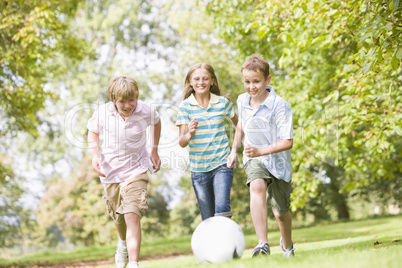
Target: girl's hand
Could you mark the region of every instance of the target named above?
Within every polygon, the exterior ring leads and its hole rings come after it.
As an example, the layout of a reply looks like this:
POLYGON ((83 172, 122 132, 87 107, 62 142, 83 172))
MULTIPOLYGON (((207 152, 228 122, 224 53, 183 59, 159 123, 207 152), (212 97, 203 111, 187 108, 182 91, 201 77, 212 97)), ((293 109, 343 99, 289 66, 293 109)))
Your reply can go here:
POLYGON ((227 160, 227 167, 229 168, 233 168, 237 163, 237 159, 236 161, 237 155, 237 153, 232 151, 229 156, 227 160))
POLYGON ((244 153, 247 157, 252 158, 257 157, 262 155, 260 149, 256 148, 255 146, 247 145, 244 149, 244 153))
POLYGON ((192 138, 194 136, 198 126, 198 123, 196 119, 194 117, 191 122, 190 122, 188 126, 189 132, 192 138))
POLYGON ((93 157, 92 161, 92 165, 93 169, 96 173, 98 175, 102 177, 106 177, 106 176, 100 169, 101 164, 100 161, 99 157, 93 157))

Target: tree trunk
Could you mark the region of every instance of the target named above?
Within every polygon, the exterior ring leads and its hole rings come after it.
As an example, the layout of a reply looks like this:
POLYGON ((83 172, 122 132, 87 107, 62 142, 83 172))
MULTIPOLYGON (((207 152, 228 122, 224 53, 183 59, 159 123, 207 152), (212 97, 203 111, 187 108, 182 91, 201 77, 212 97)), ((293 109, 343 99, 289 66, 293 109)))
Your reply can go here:
POLYGON ((330 178, 330 182, 329 187, 331 191, 331 197, 332 203, 335 207, 337 211, 338 217, 338 219, 348 219, 350 218, 349 209, 346 201, 347 199, 347 194, 343 193, 340 192, 341 187, 342 171, 340 168, 331 166, 330 165, 326 165, 326 175, 330 178))
POLYGON ((345 198, 341 199, 336 200, 339 202, 336 204, 336 208, 338 213, 338 219, 349 219, 350 217, 349 210, 347 205, 345 201, 345 198))

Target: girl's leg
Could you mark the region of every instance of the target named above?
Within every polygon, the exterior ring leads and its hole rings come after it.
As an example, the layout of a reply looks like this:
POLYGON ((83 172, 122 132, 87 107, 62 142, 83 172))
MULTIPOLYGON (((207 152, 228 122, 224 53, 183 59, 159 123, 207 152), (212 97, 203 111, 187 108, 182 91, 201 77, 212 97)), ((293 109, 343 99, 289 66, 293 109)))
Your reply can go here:
POLYGON ((267 214, 266 195, 267 183, 265 179, 255 179, 250 182, 250 210, 252 219, 258 240, 264 242, 268 242, 267 235, 267 214))
POLYGON ((134 261, 138 262, 139 258, 140 249, 141 237, 141 232, 140 217, 135 213, 130 212, 130 213, 123 214, 126 222, 127 228, 126 240, 128 253, 130 262, 134 261))
POLYGON ((233 178, 233 169, 229 168, 225 164, 217 168, 214 172, 213 183, 215 199, 215 216, 225 216, 230 218, 234 214, 231 212, 230 201, 230 194, 233 178))
POLYGON ((214 216, 215 204, 214 200, 213 183, 212 179, 211 172, 191 172, 192 180, 193 187, 195 192, 201 214, 202 221, 203 221, 210 217, 214 216))

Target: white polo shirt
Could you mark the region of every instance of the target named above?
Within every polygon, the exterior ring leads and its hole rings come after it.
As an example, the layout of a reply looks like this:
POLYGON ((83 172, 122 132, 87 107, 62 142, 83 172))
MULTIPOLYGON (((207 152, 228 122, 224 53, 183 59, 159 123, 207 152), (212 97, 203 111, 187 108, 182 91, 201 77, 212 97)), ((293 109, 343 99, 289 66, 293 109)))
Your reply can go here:
POLYGON ((87 125, 88 130, 96 133, 103 134, 103 142, 100 149, 101 170, 107 177, 100 177, 101 183, 119 183, 124 181, 130 177, 141 174, 151 169, 150 161, 146 147, 147 138, 146 131, 148 126, 157 124, 160 121, 158 112, 148 104, 138 100, 137 105, 133 113, 125 120, 120 115, 117 111, 113 102, 100 105, 88 122, 87 125))
MULTIPOLYGON (((251 145, 259 148, 268 146, 284 139, 293 139, 293 126, 292 111, 290 106, 284 99, 277 95, 270 85, 265 88, 271 92, 262 104, 256 109, 251 108, 250 104, 250 95, 246 93, 240 95, 237 100, 239 119, 245 133, 244 146, 251 145)), ((290 183, 292 177, 291 154, 291 149, 281 152, 257 157, 265 166, 270 173, 277 178, 290 183)), ((243 154, 243 163, 244 165, 251 159, 243 154)))

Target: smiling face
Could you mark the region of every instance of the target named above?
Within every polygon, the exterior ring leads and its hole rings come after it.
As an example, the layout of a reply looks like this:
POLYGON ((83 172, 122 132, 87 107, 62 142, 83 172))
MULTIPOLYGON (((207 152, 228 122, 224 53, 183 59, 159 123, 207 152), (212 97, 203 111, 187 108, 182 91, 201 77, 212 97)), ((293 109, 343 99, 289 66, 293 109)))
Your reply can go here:
POLYGON ((245 90, 248 92, 251 97, 252 101, 255 102, 262 103, 266 98, 269 94, 269 91, 266 90, 266 85, 268 85, 271 79, 271 76, 264 77, 263 73, 259 71, 255 71, 247 69, 243 69, 242 74, 244 86, 245 90))
POLYGON ((190 84, 194 90, 196 95, 202 95, 210 92, 210 88, 214 83, 214 79, 212 78, 210 73, 206 69, 202 68, 198 68, 191 74, 190 79, 190 84))
POLYGON ((130 116, 134 111, 137 105, 137 101, 138 101, 136 98, 124 99, 119 98, 115 103, 115 106, 119 114, 124 118, 126 118, 130 116))

